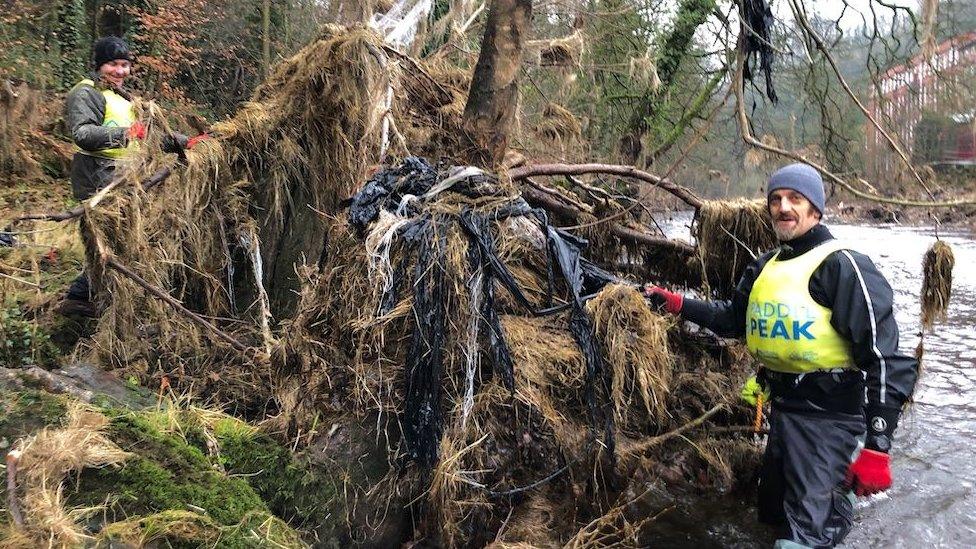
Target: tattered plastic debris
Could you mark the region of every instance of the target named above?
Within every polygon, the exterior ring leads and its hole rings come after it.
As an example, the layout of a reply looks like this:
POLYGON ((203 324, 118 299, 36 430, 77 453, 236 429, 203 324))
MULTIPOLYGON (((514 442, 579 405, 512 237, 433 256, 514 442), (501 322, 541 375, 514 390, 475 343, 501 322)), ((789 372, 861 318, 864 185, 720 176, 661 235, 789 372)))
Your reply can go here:
POLYGON ((432 212, 423 206, 448 190, 473 198, 500 195, 497 179, 474 167, 434 167, 422 158, 408 157, 401 164, 376 173, 352 199, 348 220, 362 235, 383 210, 399 217, 387 220, 386 246, 396 239, 401 245, 397 264, 391 268, 380 299, 379 315, 388 313, 398 302, 406 281, 409 258, 416 257, 410 285, 413 289, 412 316, 415 320, 405 365, 406 399, 403 426, 409 458, 429 467, 437 462, 440 439, 443 432, 441 402, 446 321, 445 254, 447 227, 458 222, 468 237, 468 263, 473 275, 467 286, 473 315, 478 315, 467 326, 464 421, 472 406, 481 342, 485 342, 490 363, 489 376, 497 375, 506 389, 515 392, 515 366, 496 305, 495 284, 500 283, 528 315, 543 316, 570 310, 569 328, 585 359, 587 384, 585 395, 593 428, 604 432, 603 443, 613 457, 613 416, 609 409, 609 373, 583 304, 607 284, 622 281, 582 257, 587 241, 550 225, 544 211, 531 208, 521 197, 513 196, 488 213, 466 206, 456 215, 432 212), (548 285, 544 304, 534 304, 499 256, 491 226, 511 217, 533 218, 546 238, 548 285), (552 306, 557 277, 562 279, 572 298, 564 305, 552 306))

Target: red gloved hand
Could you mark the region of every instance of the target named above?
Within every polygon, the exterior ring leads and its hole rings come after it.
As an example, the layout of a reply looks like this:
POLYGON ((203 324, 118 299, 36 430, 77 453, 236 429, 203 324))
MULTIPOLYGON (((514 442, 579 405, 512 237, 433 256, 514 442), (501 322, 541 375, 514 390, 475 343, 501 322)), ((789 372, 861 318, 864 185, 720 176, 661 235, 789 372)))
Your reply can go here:
POLYGON ((867 496, 889 489, 892 482, 890 467, 890 459, 887 453, 867 449, 863 449, 857 458, 849 467, 846 477, 846 485, 853 490, 857 496, 867 496))
POLYGON ((140 122, 136 121, 128 128, 127 133, 128 138, 130 139, 141 140, 146 138, 147 128, 140 122))
POLYGON ((191 149, 197 144, 202 141, 207 140, 212 138, 209 134, 204 133, 199 135, 189 138, 186 145, 185 149, 191 149))
POLYGON ((683 305, 683 296, 660 287, 649 285, 644 287, 644 295, 654 306, 667 312, 673 314, 679 314, 683 305))

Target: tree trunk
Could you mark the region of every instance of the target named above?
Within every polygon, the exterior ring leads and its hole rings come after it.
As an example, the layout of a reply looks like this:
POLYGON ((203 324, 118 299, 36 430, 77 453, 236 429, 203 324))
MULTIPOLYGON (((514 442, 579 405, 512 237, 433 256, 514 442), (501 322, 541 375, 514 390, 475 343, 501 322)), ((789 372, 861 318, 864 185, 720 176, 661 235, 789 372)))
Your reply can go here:
POLYGON ((515 115, 518 96, 518 79, 524 42, 531 28, 532 0, 491 0, 486 28, 463 116, 463 129, 469 141, 469 148, 463 155, 469 163, 490 169, 500 165, 507 149, 508 133, 515 115))
POLYGON ((667 101, 668 94, 675 82, 678 69, 692 47, 695 31, 705 21, 715 8, 715 0, 682 0, 678 8, 674 26, 668 34, 661 49, 657 67, 661 85, 655 93, 649 91, 642 97, 630 119, 627 133, 621 138, 618 148, 622 164, 636 165, 643 150, 643 139, 658 115, 663 102, 667 101))
POLYGON ((87 56, 83 46, 85 30, 85 5, 81 0, 62 0, 57 6, 57 42, 62 62, 56 67, 59 88, 67 90, 77 83, 85 72, 87 65, 87 56))
POLYGON ((270 46, 271 42, 270 31, 271 0, 263 0, 262 5, 262 78, 266 79, 270 71, 271 57, 271 50, 270 46))

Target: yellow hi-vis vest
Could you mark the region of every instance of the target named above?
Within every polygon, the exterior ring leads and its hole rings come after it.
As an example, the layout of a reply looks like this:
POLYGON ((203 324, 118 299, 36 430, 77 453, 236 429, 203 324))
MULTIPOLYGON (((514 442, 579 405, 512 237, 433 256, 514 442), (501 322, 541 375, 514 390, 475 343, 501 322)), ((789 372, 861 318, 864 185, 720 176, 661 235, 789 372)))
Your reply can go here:
MULTIPOLYGON (((105 111, 103 120, 101 125, 107 127, 122 127, 127 128, 133 124, 136 119, 134 110, 131 102, 111 89, 100 90, 105 99, 105 111)), ((96 151, 87 151, 75 146, 76 152, 96 156, 113 159, 119 159, 128 155, 138 147, 138 142, 131 139, 126 147, 109 148, 96 151)), ((73 89, 83 85, 95 87, 95 83, 90 79, 82 79, 73 89)))
POLYGON ((845 248, 836 240, 830 240, 793 259, 779 260, 778 253, 765 265, 755 282, 750 293, 746 317, 746 341, 749 350, 755 358, 774 371, 788 373, 800 373, 853 367, 854 363, 849 342, 840 336, 830 323, 832 311, 816 302, 809 294, 809 279, 829 254, 845 248))

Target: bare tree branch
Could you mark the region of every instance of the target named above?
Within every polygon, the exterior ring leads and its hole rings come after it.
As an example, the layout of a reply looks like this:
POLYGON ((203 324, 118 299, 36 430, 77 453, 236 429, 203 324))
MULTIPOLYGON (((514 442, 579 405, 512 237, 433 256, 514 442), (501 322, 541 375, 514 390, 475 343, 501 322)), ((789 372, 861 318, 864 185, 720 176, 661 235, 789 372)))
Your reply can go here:
MULTIPOLYGON (((82 216, 87 209, 94 206, 123 179, 117 179, 105 187, 95 196, 75 207, 66 211, 55 213, 49 213, 27 214, 14 219, 14 223, 31 220, 55 221, 57 222, 69 220, 82 216)), ((167 167, 163 167, 158 170, 151 176, 142 182, 142 187, 145 192, 165 181, 171 174, 171 169, 167 167)))

